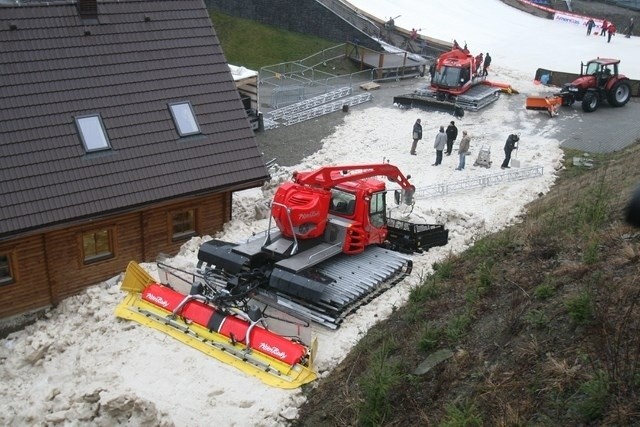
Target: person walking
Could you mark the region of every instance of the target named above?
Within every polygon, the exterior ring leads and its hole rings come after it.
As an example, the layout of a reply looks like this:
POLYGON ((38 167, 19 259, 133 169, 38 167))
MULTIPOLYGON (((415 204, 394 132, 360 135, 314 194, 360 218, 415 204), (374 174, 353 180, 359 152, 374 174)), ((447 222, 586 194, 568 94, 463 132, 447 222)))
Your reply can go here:
POLYGON ((440 126, 439 132, 437 134, 435 138, 434 145, 435 150, 436 148, 436 158, 435 163, 431 166, 437 166, 442 163, 443 151, 445 149, 447 141, 447 137, 444 126, 440 126))
POLYGON ((615 25, 612 23, 610 24, 609 25, 607 30, 608 34, 608 38, 607 42, 610 43, 611 38, 614 34, 615 36, 616 29, 615 25))
POLYGON ((411 155, 416 155, 416 150, 418 141, 422 139, 422 131, 421 120, 419 117, 414 124, 412 134, 413 140, 410 152, 411 155))
POLYGON ((625 36, 626 38, 630 38, 634 27, 634 19, 635 18, 631 17, 628 25, 625 32, 625 36))
POLYGON ((605 19, 602 24, 601 28, 601 32, 600 35, 604 37, 607 32, 609 24, 609 22, 605 19))
POLYGON ((587 36, 591 35, 592 30, 595 25, 595 23, 593 19, 591 17, 587 22, 586 24, 587 28, 587 32, 586 34, 587 36))
POLYGON ((508 136, 504 147, 505 157, 500 169, 505 169, 510 168, 509 163, 511 159, 511 155, 512 151, 516 148, 516 145, 519 140, 519 136, 515 134, 512 134, 508 136))
POLYGON ((458 149, 459 159, 459 164, 456 170, 460 171, 464 169, 465 165, 466 157, 469 151, 470 145, 470 137, 465 129, 462 134, 463 135, 458 149))
POLYGON ((446 130, 447 139, 446 150, 446 155, 448 156, 451 154, 454 142, 457 139, 458 131, 454 121, 451 121, 449 125, 446 130))
POLYGON ((491 63, 492 58, 491 57, 487 51, 484 61, 483 68, 483 76, 487 76, 488 74, 488 69, 491 63))

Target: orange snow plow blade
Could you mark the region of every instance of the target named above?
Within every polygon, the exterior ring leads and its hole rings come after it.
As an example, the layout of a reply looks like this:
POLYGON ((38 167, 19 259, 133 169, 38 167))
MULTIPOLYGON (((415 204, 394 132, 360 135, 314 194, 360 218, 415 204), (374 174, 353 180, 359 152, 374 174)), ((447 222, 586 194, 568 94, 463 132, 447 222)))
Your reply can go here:
POLYGON ((558 96, 549 96, 547 97, 527 97, 526 102, 526 109, 530 110, 543 111, 547 111, 550 117, 557 116, 559 108, 562 104, 562 97, 558 96))
POLYGON ((485 81, 485 84, 489 85, 489 86, 498 88, 503 92, 509 94, 519 94, 519 91, 514 88, 508 84, 506 83, 502 83, 489 81, 485 81))
POLYGON ((183 295, 170 287, 159 283, 135 262, 129 262, 121 287, 127 294, 122 302, 116 307, 115 315, 123 319, 131 320, 164 333, 226 364, 233 366, 271 386, 284 389, 294 389, 318 379, 313 367, 314 358, 317 350, 317 340, 313 339, 310 346, 305 346, 302 342, 290 339, 265 328, 260 321, 252 321, 245 313, 235 309, 214 307, 204 300, 193 295, 183 295))

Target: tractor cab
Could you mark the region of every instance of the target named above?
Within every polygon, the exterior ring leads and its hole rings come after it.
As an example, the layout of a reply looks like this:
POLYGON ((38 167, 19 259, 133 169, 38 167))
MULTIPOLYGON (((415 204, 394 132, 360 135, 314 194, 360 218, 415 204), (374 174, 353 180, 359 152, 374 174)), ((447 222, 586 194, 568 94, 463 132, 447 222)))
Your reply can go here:
POLYGON ((619 60, 605 59, 590 60, 587 64, 581 64, 581 76, 591 76, 595 77, 597 87, 603 88, 611 78, 618 75, 618 68, 619 60))

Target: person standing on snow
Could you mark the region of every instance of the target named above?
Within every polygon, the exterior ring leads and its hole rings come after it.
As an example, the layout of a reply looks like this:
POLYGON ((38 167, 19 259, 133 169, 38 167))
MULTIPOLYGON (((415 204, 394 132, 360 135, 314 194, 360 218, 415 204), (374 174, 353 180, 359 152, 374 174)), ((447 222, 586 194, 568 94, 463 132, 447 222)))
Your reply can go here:
POLYGON ((418 141, 422 139, 422 131, 421 120, 419 117, 414 124, 412 133, 413 141, 410 152, 411 155, 416 155, 416 150, 418 141))
POLYGON ((609 22, 605 19, 602 24, 601 28, 601 32, 600 35, 604 37, 607 32, 609 24, 609 22))
POLYGON ((631 17, 628 25, 625 31, 625 36, 626 38, 630 38, 634 27, 634 19, 635 18, 631 17))
POLYGON ((437 166, 441 164, 443 156, 443 151, 446 145, 447 141, 447 136, 445 132, 444 126, 440 126, 439 131, 435 138, 434 145, 435 150, 436 148, 436 162, 431 166, 437 166))
POLYGON ((511 155, 512 151, 516 148, 516 144, 519 140, 518 135, 514 134, 508 135, 508 137, 504 147, 505 157, 500 169, 505 169, 510 168, 509 163, 511 159, 511 155))
POLYGON ((457 139, 458 131, 454 121, 451 121, 449 126, 448 126, 446 130, 447 138, 446 150, 446 154, 448 157, 451 153, 453 145, 456 139, 457 139))
POLYGON ((469 137, 466 130, 462 132, 463 136, 459 145, 458 153, 459 155, 459 166, 455 169, 459 171, 464 169, 465 165, 466 157, 470 147, 470 135, 469 137))
POLYGON ((587 31, 586 36, 591 35, 592 28, 596 25, 595 24, 594 20, 590 18, 587 22, 586 24, 587 28, 587 31))
POLYGON ((608 32, 608 41, 606 42, 610 43, 610 42, 612 35, 615 35, 616 29, 615 25, 612 23, 610 24, 609 25, 607 30, 608 32))
POLYGON ((490 56, 488 52, 487 52, 484 60, 483 69, 483 76, 487 76, 488 74, 488 69, 491 63, 492 58, 490 56))

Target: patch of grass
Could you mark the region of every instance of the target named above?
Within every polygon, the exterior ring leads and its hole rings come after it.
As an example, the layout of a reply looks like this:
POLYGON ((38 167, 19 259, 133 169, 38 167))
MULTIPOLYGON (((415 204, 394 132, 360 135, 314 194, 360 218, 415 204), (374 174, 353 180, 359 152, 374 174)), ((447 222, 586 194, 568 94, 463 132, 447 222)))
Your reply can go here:
POLYGON ((480 412, 476 406, 470 403, 462 403, 460 404, 448 404, 446 407, 446 414, 443 420, 439 425, 441 427, 465 427, 482 426, 483 424, 480 412))
POLYGON ((229 16, 216 11, 211 11, 210 16, 228 62, 232 64, 258 70, 262 67, 305 58, 325 49, 338 45, 339 43, 316 37, 288 31, 249 20, 229 16))
POLYGON ((402 318, 407 322, 411 324, 415 324, 419 322, 423 318, 424 310, 423 306, 419 304, 409 304, 407 308, 402 312, 402 318))
POLYGON ((604 372, 600 371, 596 373, 595 377, 583 383, 574 397, 574 402, 572 408, 581 419, 586 422, 594 422, 602 418, 609 401, 610 395, 609 391, 610 385, 607 375, 604 372))
POLYGON ((608 217, 610 211, 611 189, 606 180, 606 174, 602 173, 588 189, 586 193, 585 197, 579 199, 576 205, 575 216, 575 224, 585 226, 594 230, 601 226, 608 217))
POLYGON ((439 296, 440 292, 437 282, 434 277, 428 277, 423 284, 415 287, 410 291, 409 297, 409 301, 414 304, 419 303, 425 302, 429 300, 433 300, 439 296))
POLYGON ((552 297, 555 293, 554 286, 548 283, 542 283, 535 288, 533 294, 536 299, 542 300, 546 300, 552 297))
POLYGON ((423 329, 418 342, 418 347, 421 351, 426 352, 434 349, 437 345, 441 335, 442 331, 430 323, 426 323, 423 329))
POLYGON ((549 319, 545 312, 541 310, 532 310, 527 313, 526 317, 526 321, 534 328, 539 330, 548 328, 549 323, 549 319))
POLYGON ((360 387, 362 391, 363 400, 360 406, 360 425, 367 426, 380 426, 385 424, 385 421, 391 411, 391 400, 389 397, 390 390, 399 383, 401 376, 398 365, 390 361, 390 356, 395 346, 391 341, 385 339, 377 351, 372 356, 369 368, 364 376, 360 381, 360 387))
POLYGON ((453 258, 449 257, 443 261, 434 263, 433 268, 435 272, 435 276, 439 279, 445 280, 451 278, 453 275, 453 258))
POLYGON ((592 233, 590 238, 587 243, 583 253, 583 262, 588 265, 592 265, 598 262, 599 258, 599 251, 601 242, 599 237, 596 233, 592 233))
POLYGON ((481 294, 487 291, 491 286, 494 281, 493 262, 483 262, 478 265, 475 272, 477 281, 476 285, 481 294))
POLYGON ((567 300, 565 304, 570 318, 575 325, 588 325, 593 319, 594 310, 593 305, 592 296, 587 292, 583 292, 567 300))
POLYGON ((445 331, 446 337, 454 343, 458 342, 460 339, 466 335, 468 327, 471 322, 471 315, 465 312, 452 318, 447 325, 445 331))

